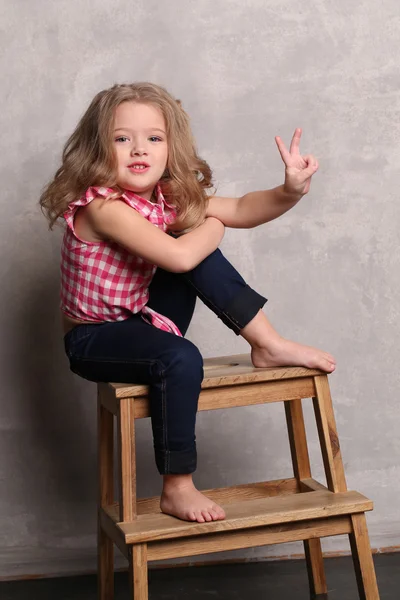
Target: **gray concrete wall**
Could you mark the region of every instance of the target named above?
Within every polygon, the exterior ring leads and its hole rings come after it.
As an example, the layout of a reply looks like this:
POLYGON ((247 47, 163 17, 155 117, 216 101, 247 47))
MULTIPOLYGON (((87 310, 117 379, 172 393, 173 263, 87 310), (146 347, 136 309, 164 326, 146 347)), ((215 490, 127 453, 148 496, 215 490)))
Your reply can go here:
MULTIPOLYGON (((304 127, 303 150, 318 155, 321 166, 308 197, 287 215, 269 225, 248 231, 227 231, 222 250, 254 287, 270 298, 266 311, 282 335, 327 349, 336 355, 339 365, 331 383, 349 486, 375 499, 376 510, 368 519, 373 547, 400 546, 399 335, 399 173, 400 153, 398 41, 400 22, 397 0, 382 3, 317 0, 303 4, 293 0, 94 1, 3 0, 0 7, 2 92, 1 131, 0 249, 1 253, 0 338, 0 577, 84 570, 95 566, 95 387, 70 374, 62 348, 58 309, 58 268, 60 232, 50 234, 36 204, 42 187, 57 167, 62 145, 95 92, 116 82, 150 80, 167 86, 183 103, 191 115, 201 154, 213 165, 220 195, 238 195, 247 191, 275 186, 283 181, 283 167, 272 137, 279 133, 288 143, 295 126, 304 127)), ((200 415, 198 422, 199 464, 196 483, 205 487, 290 475, 291 469, 282 406, 278 405, 200 415)), ((206 356, 247 352, 247 343, 233 335, 204 307, 200 305, 189 335, 206 356)), ((149 422, 139 423, 139 488, 141 495, 157 494, 161 485, 154 465, 149 422)), ((244 551, 231 556, 253 558, 300 553, 301 545, 244 551)), ((322 472, 310 408, 306 408, 316 475, 322 472)), ((346 538, 335 538, 324 545, 328 551, 348 551, 346 538)))

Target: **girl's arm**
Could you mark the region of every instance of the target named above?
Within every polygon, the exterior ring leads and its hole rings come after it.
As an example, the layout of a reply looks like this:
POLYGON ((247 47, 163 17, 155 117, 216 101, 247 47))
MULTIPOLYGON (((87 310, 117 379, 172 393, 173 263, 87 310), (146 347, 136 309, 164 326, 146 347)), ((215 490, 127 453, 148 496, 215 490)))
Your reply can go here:
POLYGON ((217 249, 224 235, 224 227, 220 220, 211 217, 206 219, 204 223, 192 231, 176 239, 161 230, 148 221, 136 211, 120 200, 112 200, 96 199, 83 209, 86 222, 97 240, 112 240, 123 246, 130 252, 141 257, 147 261, 169 271, 176 272, 186 272, 191 270, 215 250, 217 249))
POLYGON ((302 156, 299 151, 300 140, 302 131, 298 127, 293 134, 289 152, 280 137, 275 138, 281 157, 285 165, 285 180, 283 185, 269 190, 249 193, 239 198, 226 198, 214 197, 210 198, 206 215, 218 218, 228 227, 243 228, 250 228, 272 220, 283 214, 291 208, 309 191, 312 177, 318 169, 318 162, 314 156, 310 155, 302 156))
POLYGON ((302 195, 285 192, 284 185, 269 190, 250 192, 239 198, 210 197, 206 214, 207 217, 214 217, 220 220, 225 226, 235 228, 251 228, 262 224, 272 220, 280 216, 290 209, 301 199, 302 195))

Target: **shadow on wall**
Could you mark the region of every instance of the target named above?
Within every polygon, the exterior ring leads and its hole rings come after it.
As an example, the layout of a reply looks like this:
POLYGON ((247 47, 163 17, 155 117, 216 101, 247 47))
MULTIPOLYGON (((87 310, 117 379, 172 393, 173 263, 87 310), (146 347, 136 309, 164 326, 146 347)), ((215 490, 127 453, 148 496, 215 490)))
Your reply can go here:
MULTIPOLYGON (((18 402, 18 419, 24 423, 22 441, 18 449, 25 494, 36 518, 43 522, 36 534, 48 532, 50 525, 52 534, 65 532, 87 517, 83 511, 76 511, 77 506, 96 502, 96 442, 95 438, 96 416, 96 391, 93 384, 79 380, 71 374, 64 352, 59 310, 59 294, 58 265, 54 265, 54 269, 40 272, 40 265, 36 261, 34 279, 28 278, 24 293, 15 306, 17 327, 11 339, 13 347, 9 374, 14 382, 15 402, 18 402)), ((19 272, 17 267, 12 272, 19 272)))

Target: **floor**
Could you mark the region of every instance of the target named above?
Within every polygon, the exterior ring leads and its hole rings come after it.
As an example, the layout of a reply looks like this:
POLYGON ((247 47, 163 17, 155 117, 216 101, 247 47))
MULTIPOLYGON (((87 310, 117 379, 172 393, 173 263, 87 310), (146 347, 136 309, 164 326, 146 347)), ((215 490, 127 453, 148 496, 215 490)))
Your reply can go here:
MULTIPOLYGON (((233 564, 202 567, 158 569, 151 570, 149 574, 150 600, 309 600, 308 586, 305 563, 301 560, 278 562, 263 562, 244 564, 233 564)), ((75 577, 6 582, 0 583, 0 600, 97 600, 96 591, 96 577, 92 575, 75 577)), ((325 561, 330 600, 359 600, 351 557, 329 559, 325 561)), ((375 555, 374 558, 381 600, 400 600, 400 553, 375 555)), ((115 579, 115 600, 130 600, 126 573, 117 573, 115 579)))

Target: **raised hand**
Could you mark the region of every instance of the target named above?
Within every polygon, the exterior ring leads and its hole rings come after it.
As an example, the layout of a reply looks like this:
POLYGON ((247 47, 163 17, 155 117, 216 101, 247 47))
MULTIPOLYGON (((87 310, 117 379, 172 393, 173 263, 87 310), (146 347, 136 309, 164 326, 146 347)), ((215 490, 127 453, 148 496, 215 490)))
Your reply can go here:
POLYGON ((289 151, 280 137, 276 135, 275 140, 282 159, 285 165, 285 180, 284 187, 285 191, 291 194, 303 195, 309 192, 312 177, 318 169, 318 162, 316 158, 310 154, 303 156, 300 153, 299 148, 302 131, 299 127, 294 132, 289 151))

